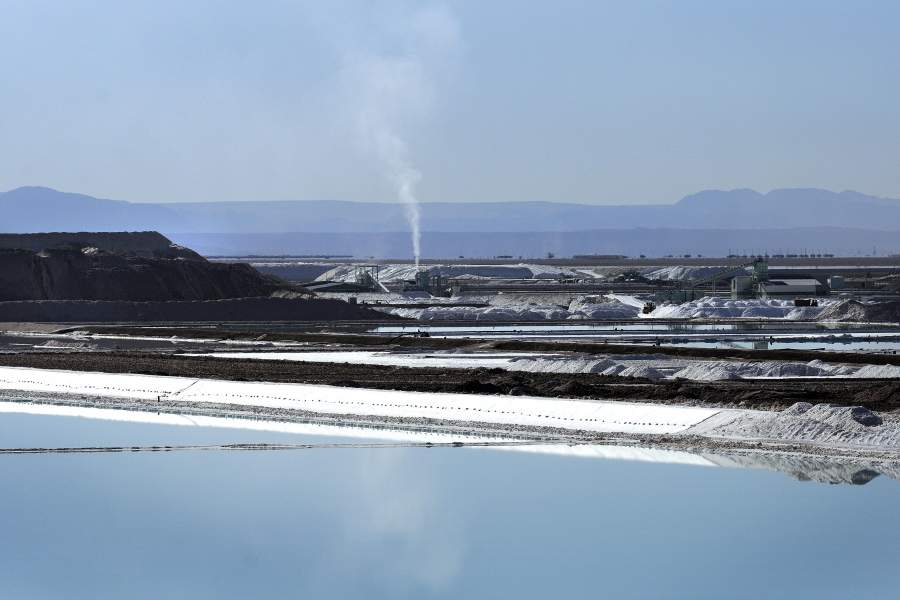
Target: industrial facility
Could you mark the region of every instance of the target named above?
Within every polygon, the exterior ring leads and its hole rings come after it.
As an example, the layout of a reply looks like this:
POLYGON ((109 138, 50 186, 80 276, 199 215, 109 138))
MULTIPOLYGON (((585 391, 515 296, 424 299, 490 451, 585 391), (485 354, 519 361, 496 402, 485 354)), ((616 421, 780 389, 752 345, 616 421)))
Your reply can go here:
POLYGON ((900 292, 900 260, 889 258, 816 257, 812 258, 747 257, 627 258, 616 256, 585 256, 576 258, 533 259, 527 262, 492 260, 473 263, 458 260, 430 261, 420 266, 401 261, 341 261, 297 262, 295 268, 281 260, 269 269, 266 263, 252 263, 256 268, 299 284, 317 295, 345 297, 355 302, 388 306, 414 302, 416 307, 439 306, 477 307, 514 302, 564 306, 571 302, 620 295, 630 296, 640 301, 643 314, 649 315, 659 307, 696 302, 705 298, 787 303, 797 307, 814 307, 829 299, 896 297, 900 292))

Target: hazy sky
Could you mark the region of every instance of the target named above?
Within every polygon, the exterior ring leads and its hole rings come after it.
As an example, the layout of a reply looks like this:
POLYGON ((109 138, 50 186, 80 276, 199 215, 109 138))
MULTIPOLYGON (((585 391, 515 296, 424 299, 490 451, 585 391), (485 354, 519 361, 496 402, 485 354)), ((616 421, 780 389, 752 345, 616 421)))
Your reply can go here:
POLYGON ((206 0, 0 0, 0 191, 23 185, 43 185, 100 196, 144 201, 290 199, 394 200, 396 196, 384 159, 359 123, 375 119, 402 143, 406 161, 421 175, 417 189, 422 201, 546 200, 606 203, 669 202, 703 188, 814 186, 900 197, 900 1, 579 1, 468 0, 440 3, 264 0, 233 2, 206 0))

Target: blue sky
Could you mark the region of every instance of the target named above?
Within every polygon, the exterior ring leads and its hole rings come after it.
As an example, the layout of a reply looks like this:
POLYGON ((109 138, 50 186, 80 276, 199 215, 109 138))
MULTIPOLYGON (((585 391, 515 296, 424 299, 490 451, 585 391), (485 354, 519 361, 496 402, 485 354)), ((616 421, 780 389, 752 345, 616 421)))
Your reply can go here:
POLYGON ((900 3, 804 1, 539 2, 468 0, 442 3, 261 0, 253 3, 216 1, 0 0, 4 19, 0 23, 0 189, 36 185, 139 201, 293 199, 394 200, 393 162, 360 133, 359 115, 371 115, 402 143, 402 160, 418 173, 417 196, 423 201, 549 200, 594 203, 670 202, 703 188, 814 186, 900 197, 900 60, 900 3))

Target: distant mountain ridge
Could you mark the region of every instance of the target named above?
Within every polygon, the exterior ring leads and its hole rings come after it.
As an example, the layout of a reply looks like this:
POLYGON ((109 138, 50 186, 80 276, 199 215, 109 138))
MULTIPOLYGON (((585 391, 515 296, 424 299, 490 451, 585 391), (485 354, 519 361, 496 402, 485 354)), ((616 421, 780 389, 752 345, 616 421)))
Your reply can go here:
MULTIPOLYGON (((836 192, 811 188, 777 189, 764 194, 748 189, 700 191, 672 204, 638 205, 593 205, 547 202, 425 203, 421 205, 423 232, 548 232, 648 228, 687 229, 751 229, 836 227, 889 231, 900 230, 900 200, 875 197, 852 191, 836 192)), ((0 194, 0 232, 157 230, 169 235, 192 233, 241 234, 328 233, 388 233, 408 230, 402 204, 323 200, 230 202, 140 203, 95 198, 87 195, 62 192, 43 187, 22 187, 0 194)))

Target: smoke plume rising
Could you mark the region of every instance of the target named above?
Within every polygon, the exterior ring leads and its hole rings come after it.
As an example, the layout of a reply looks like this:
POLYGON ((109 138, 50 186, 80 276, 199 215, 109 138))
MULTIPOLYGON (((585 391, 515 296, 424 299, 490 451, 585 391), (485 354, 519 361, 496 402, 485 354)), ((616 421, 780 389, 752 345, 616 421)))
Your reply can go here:
POLYGON ((413 254, 418 267, 421 254, 421 215, 416 189, 422 175, 412 160, 408 140, 408 132, 429 115, 434 105, 441 72, 458 45, 458 26, 454 17, 443 7, 434 6, 392 15, 385 32, 391 43, 386 45, 390 50, 353 52, 345 56, 345 73, 352 103, 356 108, 356 126, 364 148, 378 158, 386 178, 403 204, 410 230, 413 254))

